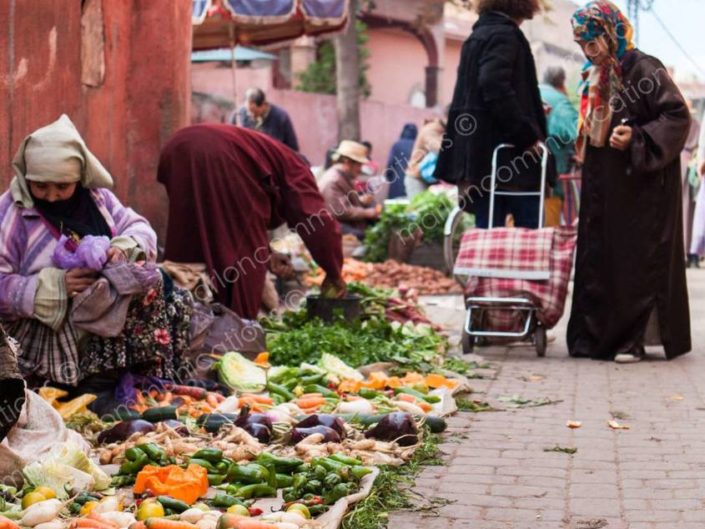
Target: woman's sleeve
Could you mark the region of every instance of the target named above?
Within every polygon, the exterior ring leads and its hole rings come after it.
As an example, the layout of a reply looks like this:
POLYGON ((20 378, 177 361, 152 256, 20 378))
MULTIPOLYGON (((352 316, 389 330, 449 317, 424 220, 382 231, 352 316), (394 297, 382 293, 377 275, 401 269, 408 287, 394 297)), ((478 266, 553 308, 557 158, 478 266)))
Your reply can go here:
POLYGON ((632 168, 639 173, 655 172, 663 169, 679 158, 687 139, 690 128, 690 113, 683 97, 665 68, 657 62, 649 60, 642 60, 643 66, 637 74, 639 86, 643 88, 644 105, 655 118, 648 122, 635 125, 630 150, 632 168), (645 79, 651 80, 648 84, 645 79))
POLYGON ((338 223, 329 212, 310 170, 288 150, 280 166, 282 174, 278 175, 277 182, 283 198, 281 215, 290 227, 296 231, 303 240, 317 264, 323 268, 330 277, 336 279, 340 277, 343 263, 341 230, 338 223))
POLYGON ((124 206, 111 191, 102 189, 106 209, 114 221, 116 233, 111 243, 124 251, 132 258, 142 258, 148 261, 155 261, 157 257, 157 235, 147 220, 132 209, 124 206))
POLYGON ((479 62, 478 84, 483 98, 501 129, 518 149, 525 149, 533 145, 540 139, 537 131, 527 116, 527 110, 521 108, 513 81, 515 65, 519 54, 519 40, 515 36, 502 32, 494 35, 489 39, 484 53, 479 62))

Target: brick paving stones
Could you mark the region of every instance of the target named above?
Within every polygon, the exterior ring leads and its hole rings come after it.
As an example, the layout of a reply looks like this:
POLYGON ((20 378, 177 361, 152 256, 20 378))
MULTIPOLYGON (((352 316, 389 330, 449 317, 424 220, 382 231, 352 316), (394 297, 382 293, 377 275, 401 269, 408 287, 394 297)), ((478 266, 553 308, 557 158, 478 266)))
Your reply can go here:
MULTIPOLYGON (((539 359, 529 347, 496 347, 477 350, 493 367, 495 379, 473 380, 474 397, 502 408, 507 404, 500 397, 516 395, 529 399, 549 398, 562 401, 552 405, 479 414, 461 413, 450 420, 449 436, 443 446, 447 467, 428 467, 419 477, 416 490, 428 498, 443 498, 452 502, 431 513, 404 512, 391 514, 389 529, 412 529, 430 526, 457 529, 705 529, 705 354, 705 270, 689 274, 694 352, 680 359, 667 363, 657 349, 642 364, 622 366, 613 363, 568 359, 564 339, 566 318, 555 328, 556 342, 550 345, 546 359, 539 359), (617 421, 631 426, 629 430, 611 430, 606 423, 615 416, 617 421), (557 446, 577 448, 575 455, 544 451, 557 446), (568 420, 582 421, 582 427, 573 431, 565 426, 568 420)), ((459 330, 463 312, 460 299, 441 299, 430 313, 453 330, 459 330)))

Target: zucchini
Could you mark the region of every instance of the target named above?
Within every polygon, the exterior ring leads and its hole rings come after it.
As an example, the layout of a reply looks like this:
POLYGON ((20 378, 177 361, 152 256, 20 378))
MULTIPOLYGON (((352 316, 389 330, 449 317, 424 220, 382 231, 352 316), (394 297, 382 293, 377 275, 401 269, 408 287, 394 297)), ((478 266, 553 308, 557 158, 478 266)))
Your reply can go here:
POLYGON ((119 407, 111 413, 107 414, 101 418, 106 422, 112 422, 127 421, 140 420, 142 417, 141 413, 134 410, 128 409, 123 407, 119 407))
POLYGON ((164 407, 151 408, 143 412, 142 417, 143 420, 153 423, 156 423, 169 420, 178 420, 177 413, 177 408, 174 406, 162 406, 164 407))

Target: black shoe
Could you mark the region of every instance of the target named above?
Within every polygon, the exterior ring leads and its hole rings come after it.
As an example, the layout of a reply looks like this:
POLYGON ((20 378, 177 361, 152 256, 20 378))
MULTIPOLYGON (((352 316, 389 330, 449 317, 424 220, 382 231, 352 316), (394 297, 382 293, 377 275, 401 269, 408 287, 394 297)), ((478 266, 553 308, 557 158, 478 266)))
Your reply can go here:
POLYGON ((698 255, 694 254, 688 254, 687 259, 687 267, 690 268, 700 268, 700 258, 698 255))

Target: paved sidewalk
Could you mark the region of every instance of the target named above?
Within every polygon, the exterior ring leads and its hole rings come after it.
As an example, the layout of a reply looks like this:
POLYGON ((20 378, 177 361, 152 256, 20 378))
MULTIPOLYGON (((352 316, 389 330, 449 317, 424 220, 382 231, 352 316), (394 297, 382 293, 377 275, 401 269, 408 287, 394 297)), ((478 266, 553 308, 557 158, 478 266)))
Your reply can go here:
MULTIPOLYGON (((398 513, 391 516, 390 529, 409 529, 430 526, 460 529, 705 529, 705 315, 705 271, 694 271, 690 277, 694 353, 667 363, 658 352, 639 365, 619 366, 613 363, 568 359, 564 339, 565 319, 555 331, 558 340, 551 345, 546 359, 538 359, 530 348, 496 348, 480 350, 485 358, 496 367, 496 379, 472 381, 477 392, 473 397, 506 408, 500 397, 518 395, 524 398, 562 400, 556 404, 491 413, 461 413, 451 420, 450 433, 465 434, 465 439, 450 438, 442 447, 449 463, 445 467, 428 467, 418 479, 416 491, 430 498, 443 498, 454 502, 439 509, 431 518, 415 512, 398 513), (615 416, 631 430, 611 430, 607 423, 615 416), (578 449, 574 455, 543 451, 557 446, 578 449), (568 420, 582 421, 581 429, 571 430, 565 425, 568 420)), ((436 308, 431 313, 459 326, 462 310, 436 308)))

